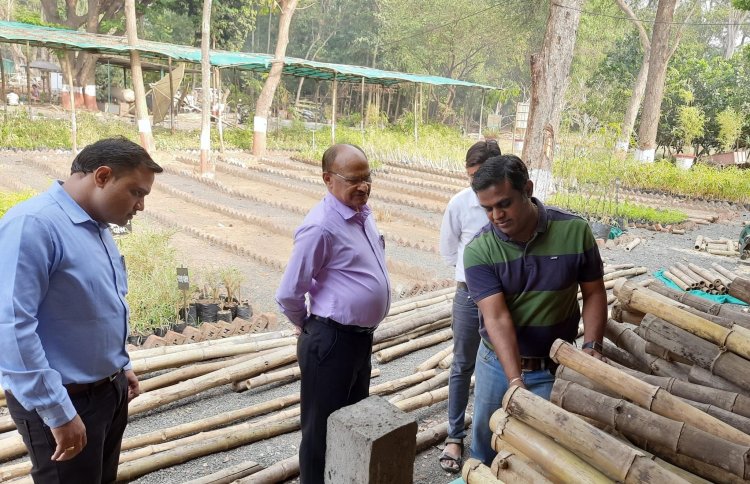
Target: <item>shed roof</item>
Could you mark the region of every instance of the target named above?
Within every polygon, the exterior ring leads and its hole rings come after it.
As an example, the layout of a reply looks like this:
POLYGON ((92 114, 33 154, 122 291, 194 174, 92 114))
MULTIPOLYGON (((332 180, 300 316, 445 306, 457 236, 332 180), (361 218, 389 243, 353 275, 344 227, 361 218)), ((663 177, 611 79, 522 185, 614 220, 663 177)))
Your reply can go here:
MULTIPOLYGON (((81 50, 105 54, 120 55, 128 55, 131 50, 137 49, 143 57, 160 58, 171 58, 176 60, 194 63, 201 63, 201 50, 195 47, 144 40, 139 40, 135 48, 129 46, 126 37, 91 33, 8 21, 0 21, 0 42, 19 43, 50 48, 81 50)), ((444 77, 396 72, 366 67, 311 61, 292 57, 285 57, 283 74, 326 80, 338 80, 344 82, 363 82, 389 86, 403 82, 472 87, 487 89, 498 89, 495 87, 444 77)), ((274 56, 262 54, 213 50, 209 53, 211 64, 220 68, 234 68, 262 72, 269 72, 274 56)))

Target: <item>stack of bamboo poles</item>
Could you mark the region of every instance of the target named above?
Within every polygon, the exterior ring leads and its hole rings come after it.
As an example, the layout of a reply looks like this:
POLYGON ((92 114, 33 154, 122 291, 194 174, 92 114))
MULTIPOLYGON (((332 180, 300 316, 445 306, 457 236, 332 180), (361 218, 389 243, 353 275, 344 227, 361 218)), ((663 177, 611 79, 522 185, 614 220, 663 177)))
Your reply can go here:
MULTIPOLYGON (((133 367, 141 380, 142 395, 129 405, 130 419, 148 411, 159 411, 166 404, 197 396, 210 389, 225 386, 240 390, 261 391, 272 383, 290 382, 299 377, 299 369, 296 362, 296 340, 291 331, 253 334, 172 347, 162 347, 131 352, 133 367)), ((295 389, 289 395, 266 402, 129 437, 123 441, 118 480, 131 480, 159 469, 299 429, 299 394, 295 389)), ((378 361, 386 361, 450 339, 449 326, 454 288, 449 288, 394 303, 389 315, 374 334, 374 353, 378 361)), ((373 386, 370 394, 391 395, 390 399, 403 411, 412 411, 447 400, 447 372, 432 367, 423 371, 373 386)), ((0 418, 0 461, 22 457, 26 452, 10 418, 0 418)), ((18 477, 27 479, 32 464, 26 459, 0 468, 0 481, 18 477)), ((258 471, 260 467, 251 462, 230 470, 234 478, 258 471)), ((447 432, 447 427, 442 431, 434 430, 442 441, 447 432)), ((444 351, 441 360, 451 355, 444 351)), ((373 376, 380 374, 376 367, 373 376)))
POLYGON ((696 239, 694 246, 694 250, 704 251, 716 255, 729 256, 736 257, 740 256, 739 241, 725 238, 713 239, 708 238, 700 234, 696 239))
POLYGON ((685 291, 692 290, 700 290, 710 294, 719 295, 727 294, 730 284, 738 276, 721 265, 713 263, 710 268, 702 267, 692 263, 683 264, 677 263, 664 272, 664 276, 673 282, 681 289, 685 291))

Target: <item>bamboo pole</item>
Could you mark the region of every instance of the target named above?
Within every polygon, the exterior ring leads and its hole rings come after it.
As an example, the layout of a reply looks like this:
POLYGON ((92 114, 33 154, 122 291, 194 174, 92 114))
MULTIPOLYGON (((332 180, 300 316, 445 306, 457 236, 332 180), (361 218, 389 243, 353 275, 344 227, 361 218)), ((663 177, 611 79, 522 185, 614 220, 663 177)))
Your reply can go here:
POLYGON ((438 373, 433 377, 405 390, 406 391, 393 395, 389 400, 389 402, 394 404, 399 401, 411 398, 419 395, 423 393, 448 384, 450 373, 451 372, 443 371, 438 373))
POLYGON ((603 351, 602 355, 609 360, 614 361, 628 368, 633 368, 645 373, 652 373, 653 370, 646 364, 633 356, 633 354, 618 347, 606 339, 603 342, 603 351))
POLYGON ((740 255, 738 251, 719 250, 707 249, 706 252, 707 252, 714 255, 719 255, 726 256, 735 257, 740 255))
POLYGON ((676 263, 674 266, 681 271, 698 284, 698 286, 703 287, 707 285, 707 281, 704 280, 700 275, 696 273, 686 265, 681 263, 676 263))
MULTIPOLYGON (((393 404, 403 411, 408 412, 421 408, 427 407, 448 399, 448 387, 446 386, 434 391, 426 392, 420 395, 410 398, 398 401, 393 404)), ((472 381, 472 387, 473 385, 473 379, 472 381)))
POLYGON ((650 341, 646 341, 645 346, 645 352, 651 355, 656 356, 670 362, 676 362, 692 366, 693 362, 687 358, 680 355, 672 352, 650 341))
POLYGON ((701 284, 696 280, 691 277, 676 266, 671 266, 670 271, 686 283, 693 289, 697 289, 701 284))
POLYGON ((265 341, 278 338, 284 338, 294 336, 294 330, 284 330, 275 332, 246 334, 218 339, 209 340, 193 343, 178 345, 163 346, 154 348, 133 350, 129 353, 131 360, 135 360, 150 357, 182 352, 199 348, 205 348, 211 346, 226 345, 253 342, 265 341))
POLYGON ((420 337, 416 339, 374 353, 375 359, 380 363, 384 363, 421 349, 436 345, 452 338, 452 329, 445 329, 433 334, 420 337))
POLYGON ((490 468, 486 466, 480 461, 478 459, 470 458, 465 463, 462 469, 462 475, 463 481, 467 484, 483 484, 485 483, 490 484, 494 483, 503 484, 503 481, 498 480, 493 473, 490 468))
POLYGON ((628 263, 624 264, 606 264, 604 267, 603 271, 605 275, 615 271, 634 268, 636 266, 635 265, 631 263, 628 263))
POLYGON ((442 369, 447 369, 451 368, 454 357, 454 356, 453 352, 444 358, 439 362, 438 367, 442 369))
POLYGON ((407 320, 399 324, 393 326, 379 327, 375 332, 373 336, 373 343, 376 344, 396 336, 407 333, 422 326, 423 325, 451 317, 451 305, 446 304, 429 312, 420 315, 407 318, 407 320))
POLYGON ((706 413, 745 433, 750 435, 750 418, 745 417, 714 405, 702 403, 681 397, 680 398, 684 401, 706 413))
POLYGON ((712 267, 708 268, 704 268, 707 272, 711 274, 716 280, 720 281, 721 285, 726 286, 730 285, 731 284, 732 280, 717 271, 717 270, 712 267))
POLYGON ((545 476, 542 469, 533 461, 507 442, 501 439, 493 439, 491 443, 497 454, 490 467, 493 475, 499 479, 509 482, 550 484, 554 482, 545 476))
POLYGON ((0 462, 26 455, 27 450, 21 436, 17 431, 13 431, 9 436, 3 438, 0 442, 0 462))
POLYGON ((258 463, 250 461, 246 461, 230 467, 199 478, 188 481, 183 484, 230 484, 238 479, 252 475, 265 469, 258 463))
POLYGON ((251 476, 237 480, 235 484, 245 484, 249 483, 256 484, 274 484, 294 478, 299 474, 299 456, 296 454, 292 456, 276 463, 251 476))
POLYGON ((747 396, 750 395, 750 392, 742 387, 716 375, 711 374, 711 372, 696 365, 694 365, 691 369, 688 375, 688 381, 692 383, 732 392, 740 393, 747 396))
POLYGON ((187 380, 176 385, 147 393, 130 403, 129 408, 129 415, 138 414, 201 392, 205 390, 230 383, 234 381, 258 375, 270 369, 283 366, 296 360, 296 346, 289 346, 263 357, 244 362, 221 369, 193 379, 187 380))
POLYGON ((620 442, 612 436, 585 422, 574 415, 523 388, 511 387, 503 398, 503 408, 506 412, 538 430, 553 438, 562 445, 580 455, 610 478, 619 482, 632 483, 652 482, 657 483, 685 481, 658 465, 641 453, 620 442))
POLYGON ((679 363, 671 362, 655 356, 648 354, 645 349, 646 341, 635 332, 624 324, 618 323, 610 319, 607 322, 605 328, 605 334, 607 338, 619 347, 624 349, 628 352, 636 359, 649 368, 650 372, 662 376, 675 377, 686 379, 690 368, 679 363))
POLYGON ((734 280, 737 276, 737 274, 716 263, 711 263, 712 268, 713 268, 719 273, 728 279, 730 282, 734 280))
POLYGON ((733 484, 746 483, 747 481, 737 477, 731 473, 692 458, 682 455, 664 447, 655 445, 642 439, 630 437, 638 447, 650 452, 671 463, 696 475, 707 479, 711 482, 727 484, 733 484))
POLYGON ((750 470, 745 464, 750 456, 750 446, 733 443, 676 420, 663 417, 621 399, 612 398, 590 390, 574 383, 559 380, 554 384, 550 401, 573 414, 580 414, 606 424, 627 436, 634 435, 674 450, 679 453, 721 468, 743 478, 750 477, 750 470))
POLYGON ((699 366, 736 384, 745 389, 750 389, 750 361, 730 352, 723 351, 720 347, 680 328, 652 315, 647 314, 637 331, 643 338, 660 345, 673 352, 688 358, 699 366))
POLYGON ((206 363, 192 365, 164 373, 154 377, 139 380, 140 392, 144 393, 168 386, 218 370, 222 368, 250 360, 263 355, 272 350, 268 350, 255 354, 247 355, 206 363))
POLYGON ((735 323, 750 329, 750 314, 739 311, 726 306, 692 294, 679 292, 669 288, 661 284, 649 284, 648 289, 673 301, 678 304, 675 305, 687 311, 705 318, 711 321, 726 327, 731 327, 731 324, 735 323))
POLYGON ((383 349, 392 347, 432 332, 436 330, 445 328, 450 326, 451 322, 451 318, 445 318, 429 324, 424 325, 415 330, 404 334, 400 336, 396 336, 392 338, 373 345, 372 350, 373 353, 377 352, 383 349))
POLYGON ((262 374, 246 380, 233 382, 230 387, 236 392, 242 392, 265 385, 280 382, 287 383, 298 380, 301 375, 301 371, 298 365, 294 367, 275 371, 262 374))
POLYGON ((376 385, 370 387, 370 394, 373 395, 377 394, 380 395, 389 394, 399 390, 419 383, 429 379, 437 375, 439 370, 433 369, 409 375, 405 377, 389 381, 376 385))
POLYGON ((440 362, 442 360, 449 355, 452 354, 453 348, 453 344, 451 344, 440 351, 436 353, 420 364, 415 368, 415 372, 420 372, 435 368, 440 362))
POLYGON ((745 358, 750 358, 750 330, 736 324, 729 329, 725 328, 706 319, 670 305, 652 296, 653 292, 643 288, 638 288, 626 282, 614 288, 615 293, 621 301, 645 313, 651 313, 660 318, 668 320, 676 326, 704 339, 726 348, 736 354, 745 358))
POLYGON ((737 276, 739 277, 734 278, 729 287, 729 291, 728 291, 730 295, 747 303, 750 303, 750 279, 746 278, 742 276, 737 276))
POLYGON ((172 440, 218 428, 237 421, 250 418, 271 412, 285 409, 300 402, 299 392, 257 404, 178 425, 126 438, 122 440, 121 451, 125 451, 172 440))
MULTIPOLYGON (((611 483, 612 481, 594 467, 546 435, 505 412, 503 409, 499 409, 490 417, 490 426, 493 431, 493 442, 498 439, 504 440, 538 464, 554 481, 584 484, 603 483, 611 483)), ((493 448, 498 445, 493 443, 493 448)))
MULTIPOLYGON (((425 430, 418 433, 416 437, 416 448, 415 450, 417 454, 436 444, 444 441, 448 434, 448 430, 449 422, 446 421, 440 424, 432 426, 425 430)), ((465 418, 465 427, 468 428, 472 421, 472 416, 467 414, 465 418)))
POLYGON ((447 288, 403 300, 393 304, 390 309, 388 316, 395 316, 410 311, 431 306, 438 303, 446 301, 452 301, 455 294, 455 288, 452 287, 447 288))
POLYGON ((176 448, 120 465, 118 471, 117 478, 118 482, 130 481, 156 470, 182 463, 198 457, 230 449, 299 429, 300 423, 299 418, 293 418, 270 424, 257 426, 249 426, 239 429, 235 429, 232 433, 180 446, 176 448))
POLYGON ((717 286, 723 283, 720 279, 715 278, 710 272, 703 268, 692 263, 688 263, 688 267, 694 272, 699 275, 705 280, 714 286, 717 286))
POLYGON ((682 421, 712 434, 739 444, 750 444, 750 436, 737 430, 713 417, 709 416, 680 400, 659 387, 643 382, 636 378, 612 367, 601 361, 575 349, 570 344, 558 339, 552 346, 550 353, 551 358, 557 363, 567 366, 644 408, 666 417, 682 421))
POLYGON ((176 367, 195 362, 218 358, 248 354, 270 349, 296 345, 297 338, 289 337, 266 341, 244 343, 238 344, 213 346, 158 356, 144 358, 132 361, 133 371, 138 374, 176 367))
POLYGON ((650 375, 631 369, 621 370, 637 378, 650 384, 659 386, 663 388, 673 395, 691 400, 697 402, 713 405, 737 414, 750 418, 750 398, 743 394, 722 390, 684 381, 679 379, 650 375))
POLYGON ((668 270, 663 273, 665 277, 669 279, 677 285, 681 289, 684 291, 691 289, 691 286, 685 282, 672 272, 668 270))
POLYGON ((639 238, 635 238, 625 246, 625 250, 628 252, 632 251, 633 249, 641 243, 641 239, 639 238))
POLYGON ((695 242, 694 247, 695 250, 701 250, 702 247, 704 242, 704 236, 702 235, 698 235, 695 242))
POLYGON ((603 277, 603 281, 607 282, 608 281, 615 280, 621 278, 630 278, 644 274, 649 271, 644 267, 634 267, 629 269, 613 271, 614 272, 606 273, 603 277))

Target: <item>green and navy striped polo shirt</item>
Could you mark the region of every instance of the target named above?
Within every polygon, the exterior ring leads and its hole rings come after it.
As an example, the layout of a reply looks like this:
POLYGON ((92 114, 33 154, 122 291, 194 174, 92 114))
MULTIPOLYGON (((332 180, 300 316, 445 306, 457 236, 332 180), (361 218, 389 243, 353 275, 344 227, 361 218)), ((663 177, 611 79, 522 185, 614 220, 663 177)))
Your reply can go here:
MULTIPOLYGON (((466 247, 464 254, 466 280, 471 297, 476 301, 498 293, 503 293, 515 325, 520 353, 525 357, 546 357, 553 342, 558 338, 568 341, 575 339, 580 318, 580 310, 577 300, 578 283, 595 281, 603 276, 603 265, 599 251, 588 223, 582 218, 555 207, 545 207, 537 198, 531 198, 538 207, 539 218, 535 236, 527 244, 520 244, 512 241, 491 223, 485 226, 466 247)), ((490 342, 483 320, 480 316, 480 334, 486 342, 490 342)))

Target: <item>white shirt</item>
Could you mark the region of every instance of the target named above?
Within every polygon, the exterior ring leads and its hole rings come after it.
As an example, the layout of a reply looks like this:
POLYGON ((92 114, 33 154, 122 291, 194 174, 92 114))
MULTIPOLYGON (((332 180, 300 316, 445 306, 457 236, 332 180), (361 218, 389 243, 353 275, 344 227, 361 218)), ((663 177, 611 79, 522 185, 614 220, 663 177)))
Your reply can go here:
POLYGON ((489 223, 486 212, 479 204, 477 197, 471 187, 467 187, 452 197, 448 204, 442 221, 440 237, 440 252, 447 265, 455 266, 455 280, 461 282, 465 282, 463 259, 464 248, 474 237, 479 230, 489 223))

